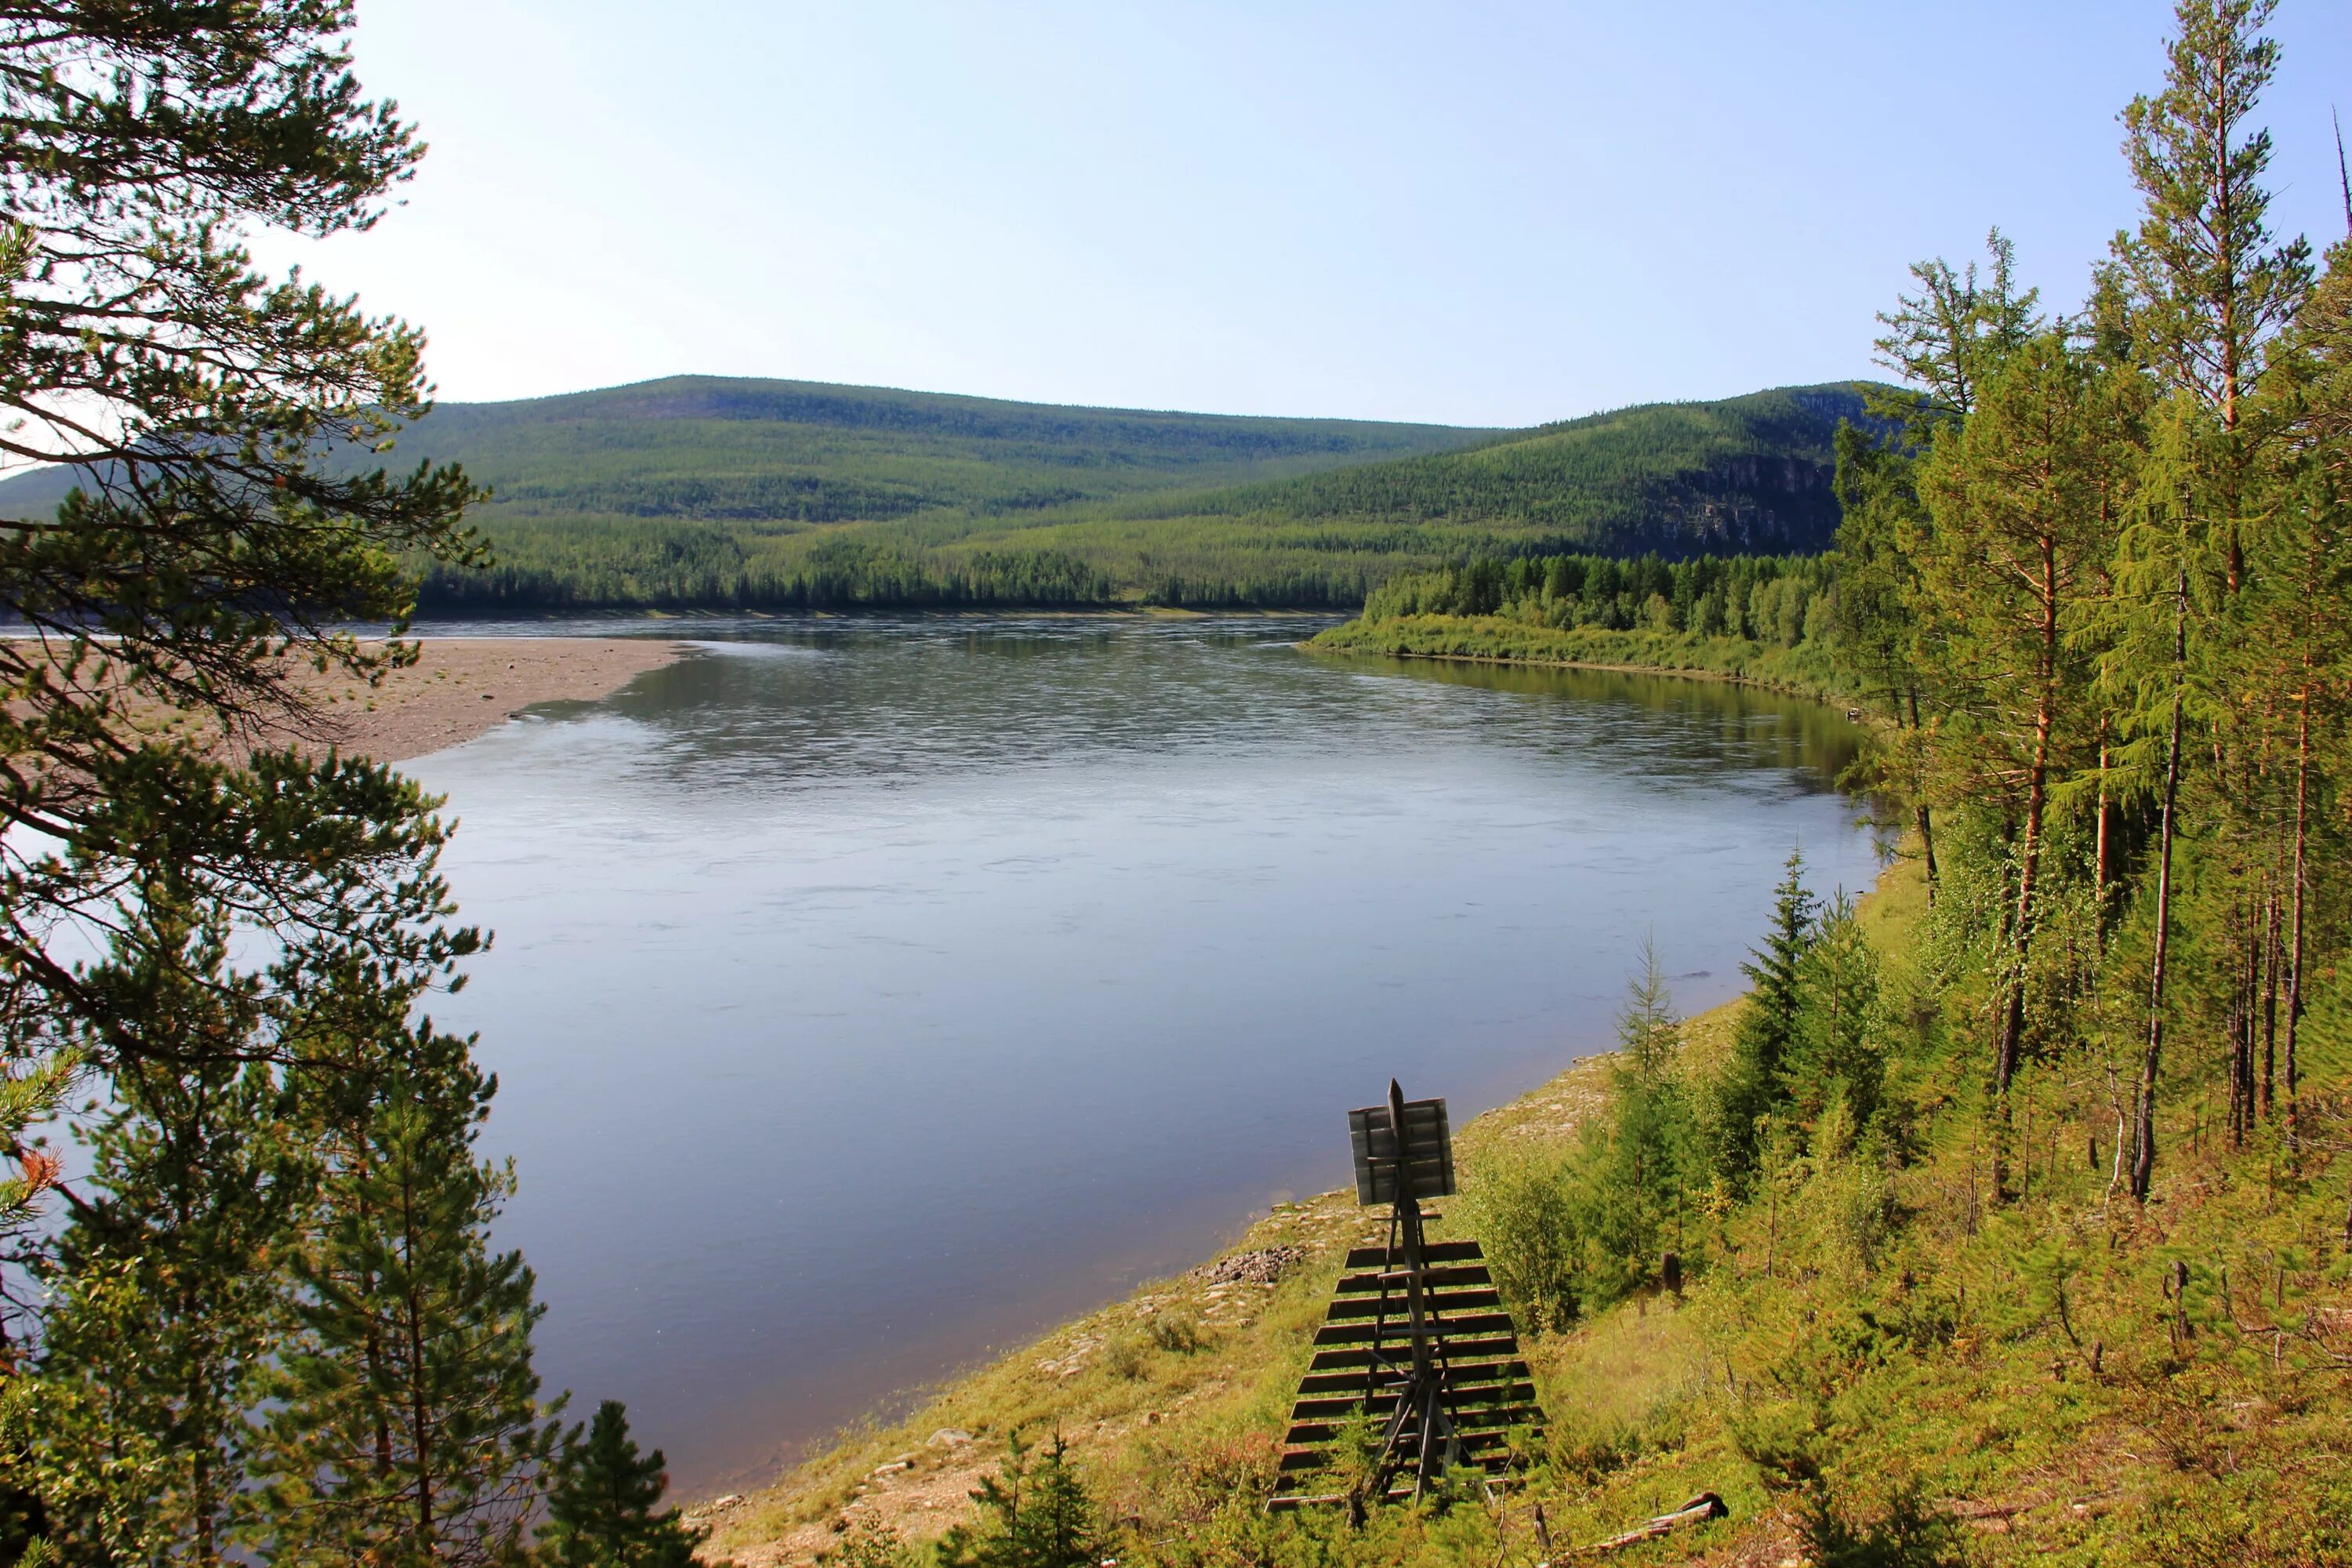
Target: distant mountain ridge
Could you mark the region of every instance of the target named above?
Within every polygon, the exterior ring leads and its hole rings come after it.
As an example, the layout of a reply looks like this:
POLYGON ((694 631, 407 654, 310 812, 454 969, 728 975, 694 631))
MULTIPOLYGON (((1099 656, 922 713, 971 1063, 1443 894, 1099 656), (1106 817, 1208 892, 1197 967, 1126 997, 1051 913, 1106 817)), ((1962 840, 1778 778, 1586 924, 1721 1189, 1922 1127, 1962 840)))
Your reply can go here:
MULTIPOLYGON (((817 383, 685 375, 625 386, 497 404, 446 404, 403 435, 391 462, 457 461, 494 492, 477 518, 499 562, 489 573, 425 573, 427 611, 1166 604, 1351 606, 1387 575, 1481 554, 1583 549, 1618 553, 1820 550, 1835 531, 1831 440, 1839 418, 1861 418, 1861 395, 1851 384, 1780 389, 1717 402, 1647 405, 1521 430, 1068 406, 817 383)), ((0 483, 0 512, 47 511, 69 486, 67 475, 41 470, 0 483)))

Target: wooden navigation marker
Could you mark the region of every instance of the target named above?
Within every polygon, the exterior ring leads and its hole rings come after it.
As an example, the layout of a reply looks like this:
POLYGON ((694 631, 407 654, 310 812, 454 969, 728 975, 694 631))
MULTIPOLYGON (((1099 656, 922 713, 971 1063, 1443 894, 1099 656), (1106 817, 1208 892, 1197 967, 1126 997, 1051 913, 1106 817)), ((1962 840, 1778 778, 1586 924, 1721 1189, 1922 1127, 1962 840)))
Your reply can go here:
POLYGON ((1343 1502, 1360 1515, 1368 1501, 1422 1499, 1458 1465, 1498 1471, 1511 1461, 1506 1440, 1511 1428, 1540 1426, 1542 1418, 1513 1327, 1475 1241, 1427 1242, 1422 1200, 1455 1192, 1454 1160, 1444 1100, 1407 1101, 1393 1079, 1386 1104, 1352 1111, 1349 1118, 1360 1204, 1391 1205, 1386 1245, 1351 1250, 1295 1404, 1272 1510, 1343 1502), (1329 1467, 1337 1445, 1356 1421, 1377 1424, 1378 1443, 1368 1472, 1348 1491, 1310 1494, 1303 1489, 1329 1467))

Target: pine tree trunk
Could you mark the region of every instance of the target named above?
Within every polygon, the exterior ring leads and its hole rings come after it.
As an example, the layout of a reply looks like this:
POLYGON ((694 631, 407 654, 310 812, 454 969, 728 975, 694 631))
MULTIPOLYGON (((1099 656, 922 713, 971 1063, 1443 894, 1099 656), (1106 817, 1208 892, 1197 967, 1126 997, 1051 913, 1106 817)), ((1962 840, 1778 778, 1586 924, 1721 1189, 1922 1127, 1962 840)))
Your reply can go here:
POLYGON ((2156 1157, 2155 1121, 2157 1090, 2162 1047, 2173 857, 2183 722, 2186 652, 2187 582, 2184 567, 2177 579, 2175 685, 2172 698, 2165 786, 2160 820, 2156 927, 2151 968, 2147 1037, 2137 1090, 2131 1190, 2135 1201, 2145 1203, 2150 1191, 2156 1157))
POLYGON ((2224 1029, 2229 1044, 2229 1130, 2232 1148, 2241 1148, 2252 1120, 2253 1009, 2256 920, 2244 901, 2232 901, 2228 921, 2228 934, 2236 955, 2224 1029))

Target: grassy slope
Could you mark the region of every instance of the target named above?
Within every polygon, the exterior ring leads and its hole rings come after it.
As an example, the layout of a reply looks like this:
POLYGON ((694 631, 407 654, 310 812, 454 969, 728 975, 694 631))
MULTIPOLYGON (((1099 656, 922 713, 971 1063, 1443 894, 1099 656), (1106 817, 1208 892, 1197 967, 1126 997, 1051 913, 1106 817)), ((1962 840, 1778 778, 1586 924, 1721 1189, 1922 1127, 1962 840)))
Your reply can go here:
MULTIPOLYGON (((2143 1214, 2107 1192, 2112 1142, 2084 1156, 2084 1129, 2054 1119, 2065 1088, 2028 1072, 2017 1095, 2028 1198, 2002 1212, 1984 1205, 1973 1053, 1924 1051, 1902 1069, 1901 1097, 1917 1110, 1914 1154, 1878 1194, 1896 1219, 1867 1268, 1838 1243, 1854 1170, 1798 1163, 1769 1196, 1715 1217, 1717 1266, 1682 1300, 1636 1300, 1528 1346, 1552 1438, 1532 1484, 1560 1546, 1598 1539, 1708 1489, 1729 1501, 1731 1518, 1612 1561, 1783 1563, 1798 1552, 1789 1494, 1746 1455, 1774 1447, 1824 1455, 1828 1492, 1864 1518, 1909 1480, 1969 1560, 1986 1563, 2339 1563, 2352 1560, 2352 1285, 2337 1151, 2347 1110, 2340 1005, 2332 975, 2314 1016, 2306 1100, 2315 1129, 2297 1176, 2274 1145, 2232 1152, 2190 1132, 2200 1108, 2175 1107, 2155 1200, 2143 1214), (2189 1271, 2186 1303, 2167 1300, 2175 1263, 2189 1271)), ((1266 1484, 1292 1390, 1345 1247, 1368 1226, 1346 1194, 1330 1194, 1261 1220, 1236 1250, 1300 1245, 1311 1261, 1276 1287, 1212 1288, 1198 1274, 1155 1285, 947 1387, 908 1421, 850 1436, 752 1499, 715 1513, 719 1546, 749 1565, 806 1557, 857 1512, 877 1511, 918 1537, 945 1526, 1010 1426, 1062 1427, 1109 1511, 1136 1521, 1128 1552, 1139 1560, 1262 1560, 1267 1527, 1245 1502, 1266 1484), (1191 1353, 1151 1348, 1140 1331, 1169 1314, 1198 1323, 1205 1343, 1191 1353), (978 1436, 965 1448, 926 1447, 925 1435, 953 1426, 978 1436)), ((1368 1531, 1314 1548, 1332 1563, 1496 1562, 1496 1511, 1465 1507, 1441 1520, 1385 1510, 1368 1531)), ((1606 1058, 1587 1062, 1462 1132, 1469 1184, 1496 1148, 1563 1142, 1606 1097, 1606 1058)), ((1923 880, 1909 860, 1890 868, 1862 913, 1897 986, 1906 984, 1928 917, 1923 880)), ((1691 1022, 1685 1059, 1700 1068, 1721 1057, 1738 1003, 1691 1022)), ((1503 1558, 1532 1559, 1524 1493, 1501 1517, 1503 1558)))

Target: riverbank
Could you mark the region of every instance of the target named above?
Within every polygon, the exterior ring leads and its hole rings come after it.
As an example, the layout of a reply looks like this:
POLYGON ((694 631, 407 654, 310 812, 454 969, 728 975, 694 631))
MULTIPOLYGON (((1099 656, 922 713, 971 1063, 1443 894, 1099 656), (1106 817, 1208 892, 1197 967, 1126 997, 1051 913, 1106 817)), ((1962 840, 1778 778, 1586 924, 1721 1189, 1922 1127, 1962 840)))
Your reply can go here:
POLYGON ((1676 676, 1738 682, 1788 695, 1846 705, 1849 701, 1826 655, 1810 643, 1791 649, 1747 639, 1669 632, 1620 631, 1591 626, 1558 628, 1503 617, 1415 615, 1369 620, 1360 618, 1327 629, 1300 646, 1309 652, 1676 676))
MULTIPOLYGON (((1381 1213, 1358 1206, 1352 1188, 1276 1206, 1224 1251, 1192 1270, 1144 1287, 929 1394, 910 1415, 851 1430, 763 1489, 688 1507, 691 1518, 715 1531, 706 1555, 753 1568, 814 1563, 854 1528, 883 1526, 911 1542, 928 1542, 971 1513, 971 1492, 1003 1463, 1007 1433, 1018 1428, 1034 1439, 1058 1430, 1083 1464, 1107 1515, 1139 1513, 1142 1491, 1173 1464, 1202 1488, 1237 1487, 1275 1462, 1295 1385, 1347 1249, 1377 1239, 1381 1213)), ((1608 1054, 1580 1060, 1548 1082, 1459 1129, 1456 1147, 1466 1163, 1507 1142, 1564 1143, 1604 1100, 1608 1054)), ((1736 1004, 1693 1022, 1694 1035, 1712 1036, 1727 1026, 1736 1004)))
POLYGON ((686 651, 683 643, 654 638, 505 637, 418 637, 419 659, 373 687, 340 675, 310 676, 302 684, 318 706, 315 721, 298 730, 265 730, 264 740, 334 747, 385 763, 403 762, 472 740, 539 703, 594 700, 609 696, 639 675, 671 662, 686 651))
MULTIPOLYGON (((714 1532, 704 1555, 750 1568, 781 1568, 825 1561, 848 1537, 879 1530, 919 1545, 971 1515, 971 1493, 1003 1464, 1009 1432, 1034 1442, 1062 1435, 1107 1519, 1140 1521, 1147 1531, 1205 1523, 1220 1501, 1269 1484, 1290 1407, 1347 1249, 1378 1241, 1384 1211, 1362 1208, 1348 1188, 1276 1206, 1220 1255, 1182 1275, 1153 1282, 927 1394, 909 1415, 852 1428, 763 1489, 688 1506, 689 1518, 714 1532)), ((1588 1320, 1564 1334, 1523 1333, 1523 1353, 1556 1431, 1604 1427, 1684 1384, 1704 1358, 1693 1316, 1664 1297, 1588 1320)), ((1704 1453, 1655 1468, 1636 1485, 1551 1504, 1551 1527, 1565 1541, 1601 1533, 1622 1515, 1664 1511, 1698 1487, 1732 1502, 1744 1542, 1780 1562, 1794 1541, 1746 1468, 1704 1453)), ((1553 1078, 1457 1130, 1457 1152, 1471 1184, 1492 1160, 1566 1149, 1608 1105, 1614 1051, 1580 1058, 1553 1078)), ((1926 907, 1916 864, 1898 860, 1863 900, 1860 912, 1874 943, 1891 953, 1906 946, 1926 907)), ((1685 1021, 1681 1056, 1687 1071, 1710 1072, 1727 1052, 1744 997, 1685 1021)))

